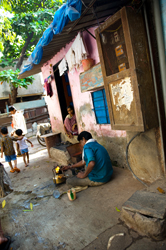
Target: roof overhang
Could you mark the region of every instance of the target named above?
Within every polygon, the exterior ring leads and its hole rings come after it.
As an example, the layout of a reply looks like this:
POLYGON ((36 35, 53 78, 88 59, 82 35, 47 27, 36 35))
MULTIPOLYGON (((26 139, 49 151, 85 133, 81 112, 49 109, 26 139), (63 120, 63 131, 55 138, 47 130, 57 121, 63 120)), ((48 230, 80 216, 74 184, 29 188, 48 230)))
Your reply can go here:
POLYGON ((79 31, 90 28, 91 27, 97 26, 105 21, 107 18, 115 13, 124 6, 131 2, 130 0, 96 0, 88 1, 90 0, 85 0, 81 2, 83 2, 82 9, 82 13, 80 18, 73 22, 70 21, 64 28, 62 32, 59 34, 54 35, 52 40, 48 45, 43 47, 43 55, 42 59, 40 63, 36 65, 34 65, 32 69, 23 73, 19 75, 19 79, 25 78, 27 77, 38 73, 41 72, 41 67, 49 60, 61 50, 67 44, 71 42, 75 37, 79 31))

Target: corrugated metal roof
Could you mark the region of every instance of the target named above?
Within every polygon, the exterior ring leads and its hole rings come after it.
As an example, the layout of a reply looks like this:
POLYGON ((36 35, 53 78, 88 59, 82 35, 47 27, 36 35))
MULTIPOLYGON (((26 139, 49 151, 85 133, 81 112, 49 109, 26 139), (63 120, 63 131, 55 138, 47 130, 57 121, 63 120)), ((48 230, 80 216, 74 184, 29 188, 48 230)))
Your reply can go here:
POLYGON ((32 69, 29 71, 24 72, 23 74, 19 75, 19 79, 24 78, 28 76, 36 74, 40 72, 41 72, 41 67, 57 53, 68 43, 77 35, 78 31, 98 25, 99 23, 103 23, 108 17, 112 15, 116 12, 121 8, 126 5, 131 1, 129 0, 111 0, 91 0, 93 1, 86 0, 82 0, 83 3, 82 8, 82 13, 80 18, 73 22, 70 22, 66 25, 61 33, 54 36, 52 40, 47 46, 43 47, 43 56, 41 61, 38 65, 34 65, 32 69), (88 10, 88 6, 93 6, 91 7, 88 10))

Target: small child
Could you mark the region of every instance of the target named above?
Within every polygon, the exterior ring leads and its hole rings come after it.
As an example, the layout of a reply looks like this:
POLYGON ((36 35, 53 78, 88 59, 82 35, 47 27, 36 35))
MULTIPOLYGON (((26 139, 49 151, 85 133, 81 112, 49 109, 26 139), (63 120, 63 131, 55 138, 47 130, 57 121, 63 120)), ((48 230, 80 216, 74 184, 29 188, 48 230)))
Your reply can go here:
POLYGON ((25 164, 25 168, 26 166, 27 168, 29 161, 28 145, 26 143, 26 141, 30 143, 32 148, 33 146, 33 145, 31 141, 26 138, 26 137, 22 135, 23 133, 24 132, 20 129, 17 129, 15 132, 15 133, 18 137, 17 144, 18 142, 19 146, 22 156, 23 154, 23 159, 25 164), (27 157, 27 162, 26 160, 27 157))
POLYGON ((13 173, 16 171, 16 172, 20 172, 20 169, 17 168, 17 160, 13 144, 13 141, 11 137, 9 137, 8 133, 8 129, 5 127, 4 126, 1 130, 2 139, 1 142, 1 158, 3 158, 3 152, 5 155, 5 161, 8 162, 11 169, 10 172, 13 173), (13 169, 12 163, 12 159, 14 162, 14 167, 13 169))

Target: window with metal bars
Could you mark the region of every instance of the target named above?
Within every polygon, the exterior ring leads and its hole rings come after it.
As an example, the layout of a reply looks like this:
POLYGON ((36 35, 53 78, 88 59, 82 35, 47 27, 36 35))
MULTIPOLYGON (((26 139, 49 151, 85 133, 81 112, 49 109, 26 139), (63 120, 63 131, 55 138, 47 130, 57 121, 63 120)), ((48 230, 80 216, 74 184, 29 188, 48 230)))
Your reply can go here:
POLYGON ((93 104, 94 108, 93 110, 95 113, 97 124, 110 124, 110 120, 109 115, 107 103, 105 91, 105 89, 101 89, 103 90, 96 91, 91 93, 92 95, 93 104))

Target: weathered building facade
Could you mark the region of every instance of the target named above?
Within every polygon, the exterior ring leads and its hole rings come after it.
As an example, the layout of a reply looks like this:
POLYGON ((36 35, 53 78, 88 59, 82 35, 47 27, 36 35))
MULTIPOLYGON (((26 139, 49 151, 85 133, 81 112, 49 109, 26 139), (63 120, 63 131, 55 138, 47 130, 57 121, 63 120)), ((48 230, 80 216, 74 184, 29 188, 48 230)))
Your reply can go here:
MULTIPOLYGON (((137 15, 142 16, 144 32, 141 39, 138 43, 136 34, 134 39, 132 32, 137 32, 138 29, 128 31, 131 36, 132 46, 136 48, 135 52, 129 53, 128 48, 130 44, 130 38, 126 43, 128 59, 122 71, 111 73, 110 76, 104 74, 104 64, 110 67, 110 62, 106 59, 101 61, 101 52, 96 44, 100 42, 100 35, 96 43, 96 38, 95 30, 98 28, 100 34, 100 26, 87 25, 87 30, 82 30, 82 26, 76 23, 72 26, 67 27, 65 31, 71 29, 75 30, 75 37, 79 30, 82 32, 82 36, 89 52, 89 57, 93 59, 96 65, 101 64, 103 79, 104 83, 89 89, 90 85, 86 84, 87 92, 80 83, 85 80, 82 67, 73 73, 67 72, 68 80, 67 80, 70 90, 67 95, 71 96, 76 115, 79 132, 86 130, 92 133, 93 137, 107 149, 110 155, 112 161, 122 168, 127 166, 126 158, 127 158, 131 168, 136 175, 141 179, 148 182, 152 182, 161 177, 165 173, 164 146, 163 122, 161 118, 162 114, 162 103, 159 104, 158 98, 163 94, 159 89, 160 82, 155 80, 155 75, 160 75, 158 67, 158 73, 154 72, 154 68, 153 61, 157 61, 158 54, 150 50, 155 48, 154 44, 149 42, 152 35, 156 36, 156 30, 149 34, 146 19, 147 18, 149 23, 150 29, 153 23, 150 15, 144 6, 144 13, 138 8, 134 13, 136 19, 137 15), (115 91, 116 95, 114 101, 108 99, 113 93, 106 86, 108 78, 110 84, 116 84, 118 79, 125 79, 125 77, 131 78, 131 82, 127 91, 130 91, 130 98, 125 97, 127 106, 129 98, 131 108, 136 107, 135 112, 130 113, 130 109, 125 109, 124 103, 117 103, 120 92, 115 91), (121 113, 122 121, 120 125, 116 126, 116 122, 112 117, 108 117, 108 109, 111 116, 111 111, 116 119, 114 105, 121 113), (146 81, 146 87, 151 81, 151 85, 143 90, 144 78, 147 70, 146 67, 148 67, 150 79, 146 81), (137 47, 142 48, 143 46, 146 53, 142 54, 136 51, 137 47), (133 127, 138 127, 141 116, 144 125, 139 126, 139 129, 133 127), (97 98, 104 104, 96 106, 97 98), (133 80, 134 78, 138 80, 138 84, 133 80), (153 107, 150 111, 150 101, 153 107), (114 128, 114 131, 111 126, 110 119, 114 128), (153 95, 151 95, 151 87, 153 90, 153 95), (102 113, 105 121, 101 119, 102 113), (131 118, 135 119, 130 124, 131 118), (101 105, 103 109, 97 110, 96 107, 101 109, 101 105), (153 121, 148 123, 148 119, 153 121), (127 129, 123 126, 127 124, 127 129), (126 151, 126 145, 129 150, 126 151), (135 90, 138 89, 138 94, 135 90), (124 114, 127 114, 126 119, 124 114), (146 47, 143 41, 145 41, 146 47)), ((63 44, 57 52, 56 39, 47 46, 49 51, 55 42, 56 53, 41 63, 40 68, 45 79, 52 75, 51 85, 53 92, 52 97, 47 97, 47 103, 53 131, 56 132, 61 132, 62 140, 67 139, 65 135, 63 122, 66 114, 65 109, 68 102, 65 92, 64 76, 59 77, 58 64, 65 56, 74 41, 74 37, 70 37, 69 31, 66 35, 68 42, 65 39, 65 33, 62 38, 63 44)), ((102 20, 103 24, 102 27, 107 24, 106 18, 102 20)), ((147 0, 147 7, 149 3, 152 8, 155 6, 147 0)), ((113 13, 107 13, 109 17, 117 11, 113 13)), ((97 72, 94 65, 94 75, 97 72)), ((103 3, 99 9, 102 11, 103 3)), ((38 65, 36 72, 40 69, 38 65)), ((129 6, 130 10, 134 7, 129 6)), ((103 43, 106 41, 103 37, 103 43)), ((29 72, 35 72, 35 69, 29 72)), ((112 4, 108 2, 106 5, 112 4)))

